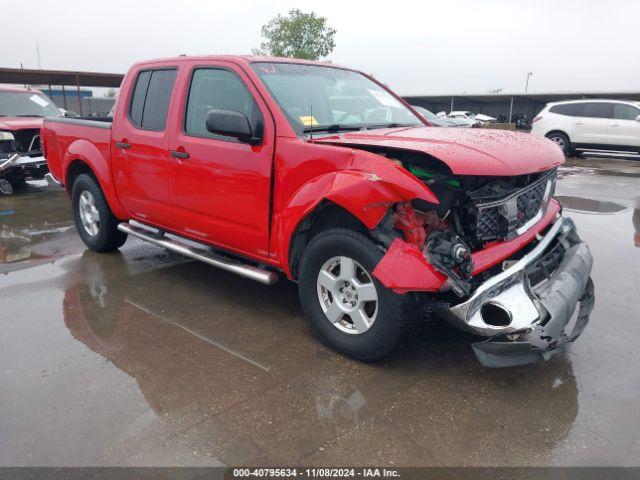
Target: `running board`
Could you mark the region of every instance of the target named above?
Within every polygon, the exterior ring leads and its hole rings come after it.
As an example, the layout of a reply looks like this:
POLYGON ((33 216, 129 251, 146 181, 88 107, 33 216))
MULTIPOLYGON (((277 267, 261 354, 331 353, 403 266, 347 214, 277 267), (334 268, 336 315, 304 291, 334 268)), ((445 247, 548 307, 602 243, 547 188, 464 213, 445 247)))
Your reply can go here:
MULTIPOLYGON (((279 279, 276 273, 229 259, 211 252, 209 248, 203 245, 201 248, 193 247, 179 241, 166 238, 162 232, 156 234, 144 228, 139 227, 123 222, 118 225, 118 230, 131 235, 148 242, 175 252, 203 262, 213 266, 259 282, 268 285, 272 285, 279 279)), ((197 243, 189 240, 190 243, 195 244, 197 243)))

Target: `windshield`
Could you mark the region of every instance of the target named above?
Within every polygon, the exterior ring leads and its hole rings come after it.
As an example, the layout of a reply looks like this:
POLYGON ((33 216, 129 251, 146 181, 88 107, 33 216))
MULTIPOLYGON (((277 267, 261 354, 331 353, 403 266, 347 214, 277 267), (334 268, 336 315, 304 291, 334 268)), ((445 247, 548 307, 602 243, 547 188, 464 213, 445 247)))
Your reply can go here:
POLYGON ((54 116, 61 116, 61 113, 51 100, 39 93, 33 92, 12 92, 0 91, 0 117, 31 117, 54 116))
POLYGON ((417 106, 413 106, 413 108, 426 118, 426 119, 430 121, 435 120, 442 120, 441 118, 437 116, 429 110, 423 107, 417 106))
POLYGON ((253 63, 252 68, 260 77, 294 128, 297 132, 355 130, 363 128, 381 128, 395 126, 424 125, 421 121, 397 99, 383 88, 360 73, 330 67, 281 63, 253 63))

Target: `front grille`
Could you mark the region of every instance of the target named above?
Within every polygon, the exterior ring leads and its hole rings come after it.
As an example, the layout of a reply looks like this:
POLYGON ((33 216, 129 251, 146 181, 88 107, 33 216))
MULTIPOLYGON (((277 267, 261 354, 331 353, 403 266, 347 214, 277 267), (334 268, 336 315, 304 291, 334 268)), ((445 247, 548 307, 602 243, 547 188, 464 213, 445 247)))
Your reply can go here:
POLYGON ((479 203, 475 204, 476 211, 475 234, 476 238, 483 242, 501 239, 511 239, 518 235, 518 231, 537 218, 547 206, 548 200, 552 193, 555 180, 555 171, 500 200, 487 203, 479 203))
POLYGON ((33 155, 41 155, 40 133, 40 129, 24 129, 13 132, 14 134, 16 145, 18 152, 22 154, 33 155))

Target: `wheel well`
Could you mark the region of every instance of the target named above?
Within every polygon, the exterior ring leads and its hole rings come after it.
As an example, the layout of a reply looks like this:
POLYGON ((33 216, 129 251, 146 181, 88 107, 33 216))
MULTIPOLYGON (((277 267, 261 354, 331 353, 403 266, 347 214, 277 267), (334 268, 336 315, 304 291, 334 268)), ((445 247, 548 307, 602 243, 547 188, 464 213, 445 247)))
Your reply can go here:
POLYGON ((94 173, 91 169, 88 164, 81 160, 73 160, 69 166, 67 170, 65 185, 67 191, 71 192, 72 187, 75 180, 79 175, 84 173, 96 178, 94 173))
POLYGON ((545 135, 545 137, 547 137, 552 134, 557 133, 562 134, 568 138, 570 141, 570 139, 569 135, 565 132, 561 130, 557 129, 549 131, 545 135))
POLYGON ((306 247, 313 238, 326 229, 338 227, 351 229, 368 235, 369 232, 366 226, 356 217, 348 211, 332 202, 325 200, 319 204, 316 208, 301 221, 292 235, 292 239, 290 244, 289 261, 290 270, 294 278, 297 279, 298 269, 302 255, 306 247))

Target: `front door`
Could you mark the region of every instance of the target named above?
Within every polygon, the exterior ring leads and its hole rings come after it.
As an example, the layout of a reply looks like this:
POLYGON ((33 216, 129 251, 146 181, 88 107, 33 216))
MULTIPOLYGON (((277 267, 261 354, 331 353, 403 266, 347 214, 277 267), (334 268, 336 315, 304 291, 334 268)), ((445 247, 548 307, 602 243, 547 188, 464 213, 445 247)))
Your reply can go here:
POLYGON ((113 123, 111 153, 112 168, 118 197, 122 205, 134 219, 158 226, 171 227, 171 211, 169 189, 169 139, 166 130, 166 122, 176 77, 175 67, 140 71, 137 75, 131 97, 121 112, 117 113, 118 121, 113 123))
POLYGON ((578 116, 574 118, 573 133, 571 136, 572 143, 591 146, 596 149, 599 146, 605 146, 607 143, 607 135, 608 125, 612 112, 612 104, 603 102, 587 102, 580 105, 582 110, 578 116))
POLYGON ((184 235, 251 256, 267 258, 268 254, 271 176, 275 136, 274 126, 267 108, 244 72, 235 65, 220 62, 203 65, 191 63, 183 81, 182 118, 171 141, 170 188, 174 219, 184 235), (259 145, 251 145, 230 137, 212 134, 206 129, 206 115, 212 109, 237 111, 247 116, 255 132, 261 133, 263 140, 259 145))

